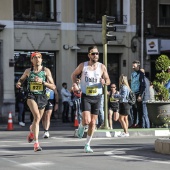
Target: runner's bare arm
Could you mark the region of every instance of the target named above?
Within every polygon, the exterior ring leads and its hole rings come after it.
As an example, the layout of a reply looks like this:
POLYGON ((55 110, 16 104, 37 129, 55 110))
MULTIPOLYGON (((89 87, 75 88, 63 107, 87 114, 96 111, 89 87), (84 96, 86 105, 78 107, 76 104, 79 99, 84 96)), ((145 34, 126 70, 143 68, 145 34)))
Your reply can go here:
POLYGON ((82 64, 78 64, 80 65, 75 69, 71 75, 71 77, 72 83, 76 83, 77 81, 77 76, 81 73, 83 69, 84 63, 80 63, 82 64))
POLYGON ((55 100, 54 111, 58 110, 58 106, 59 102, 58 95, 57 86, 55 90, 54 89, 55 96, 55 100))
POLYGON ((102 68, 103 72, 102 79, 104 79, 104 84, 106 85, 110 85, 111 81, 110 83, 110 79, 105 65, 102 64, 102 68))
POLYGON ((56 88, 56 84, 55 86, 54 82, 51 72, 48 68, 45 67, 44 70, 46 72, 47 82, 42 82, 45 86, 53 90, 57 89, 56 88))
POLYGON ((58 96, 57 86, 55 90, 54 89, 55 97, 55 102, 57 105, 59 101, 58 96))
POLYGON ((27 78, 29 75, 29 73, 31 69, 29 68, 30 69, 26 69, 23 74, 19 79, 17 83, 16 84, 16 88, 21 88, 21 87, 23 83, 27 78))

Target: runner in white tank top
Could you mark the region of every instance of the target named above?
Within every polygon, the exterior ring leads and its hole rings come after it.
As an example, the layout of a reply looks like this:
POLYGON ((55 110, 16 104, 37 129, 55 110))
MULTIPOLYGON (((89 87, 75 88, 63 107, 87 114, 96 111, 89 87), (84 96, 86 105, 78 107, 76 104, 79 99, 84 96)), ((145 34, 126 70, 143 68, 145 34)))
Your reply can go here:
POLYGON ((100 81, 101 75, 102 77, 101 72, 101 66, 102 64, 98 62, 95 64, 97 64, 97 68, 93 71, 89 70, 88 61, 86 62, 84 62, 84 67, 82 71, 80 85, 82 92, 83 93, 87 95, 88 96, 95 96, 101 94, 102 94, 102 85, 100 81))
POLYGON ((90 144, 95 128, 96 124, 96 120, 97 120, 101 102, 102 90, 102 86, 106 85, 110 85, 110 79, 107 71, 106 66, 101 63, 98 62, 99 58, 99 54, 98 49, 96 46, 92 46, 88 48, 88 53, 89 61, 79 64, 79 65, 74 71, 71 76, 72 82, 76 84, 77 76, 81 74, 80 86, 82 91, 82 96, 81 100, 82 108, 82 122, 79 124, 78 133, 77 133, 79 138, 82 138, 84 134, 85 126, 88 125, 89 127, 87 133, 87 140, 84 149, 86 153, 92 153, 93 151, 90 146, 90 144))

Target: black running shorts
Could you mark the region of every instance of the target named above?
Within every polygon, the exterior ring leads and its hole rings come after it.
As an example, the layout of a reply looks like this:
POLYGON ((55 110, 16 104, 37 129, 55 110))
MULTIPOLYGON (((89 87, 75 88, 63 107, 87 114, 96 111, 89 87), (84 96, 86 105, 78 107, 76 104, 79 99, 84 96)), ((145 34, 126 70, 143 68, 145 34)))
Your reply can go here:
POLYGON ((36 95, 32 93, 28 93, 27 95, 27 99, 33 99, 37 104, 38 105, 38 109, 40 109, 40 110, 45 108, 45 106, 46 106, 48 101, 47 98, 46 94, 36 94, 36 95))
POLYGON ((45 108, 45 112, 47 110, 53 110, 54 104, 54 100, 53 99, 49 99, 47 104, 45 108))
POLYGON ((93 114, 98 115, 99 113, 101 103, 101 99, 102 95, 92 96, 87 96, 86 94, 82 94, 81 100, 82 112, 87 111, 91 112, 91 114, 93 114))

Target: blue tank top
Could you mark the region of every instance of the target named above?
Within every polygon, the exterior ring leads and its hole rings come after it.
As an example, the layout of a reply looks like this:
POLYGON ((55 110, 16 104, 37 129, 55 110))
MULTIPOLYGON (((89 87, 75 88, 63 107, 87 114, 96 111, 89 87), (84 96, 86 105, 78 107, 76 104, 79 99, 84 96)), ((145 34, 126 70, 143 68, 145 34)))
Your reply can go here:
POLYGON ((54 91, 48 88, 46 88, 46 94, 48 99, 52 99, 53 101, 55 94, 54 96, 54 91))

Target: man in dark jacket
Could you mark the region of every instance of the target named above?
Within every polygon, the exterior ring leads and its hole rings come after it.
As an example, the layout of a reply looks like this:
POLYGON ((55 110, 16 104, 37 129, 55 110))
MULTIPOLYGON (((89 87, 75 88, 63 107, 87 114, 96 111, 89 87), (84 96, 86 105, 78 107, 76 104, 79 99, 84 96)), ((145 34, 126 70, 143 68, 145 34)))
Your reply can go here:
POLYGON ((145 86, 145 90, 142 97, 143 107, 142 123, 142 128, 150 128, 150 123, 149 119, 148 114, 146 103, 149 99, 150 101, 150 82, 146 76, 145 75, 145 71, 144 69, 140 69, 144 74, 145 86))
POLYGON ((140 69, 140 61, 136 60, 134 62, 133 60, 132 66, 133 70, 134 70, 131 75, 131 90, 135 93, 136 97, 136 104, 132 106, 133 114, 133 123, 132 127, 136 127, 140 128, 142 127, 142 123, 143 107, 142 96, 144 95, 145 87, 145 78, 144 74, 140 69))

